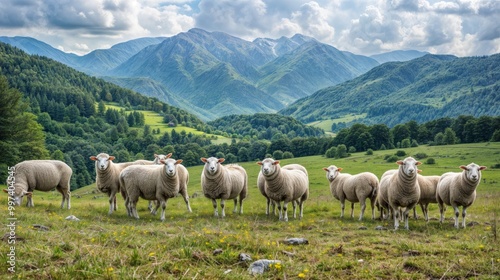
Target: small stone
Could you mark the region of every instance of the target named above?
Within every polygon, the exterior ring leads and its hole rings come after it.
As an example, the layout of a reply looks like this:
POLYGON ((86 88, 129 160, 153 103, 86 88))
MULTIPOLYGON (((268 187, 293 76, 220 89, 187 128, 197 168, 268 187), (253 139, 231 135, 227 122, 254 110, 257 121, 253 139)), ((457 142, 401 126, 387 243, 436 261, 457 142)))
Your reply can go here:
POLYGON ((214 256, 222 253, 224 251, 222 249, 218 248, 219 249, 215 249, 213 252, 213 254, 214 256))
POLYGON ((309 244, 307 239, 303 238, 289 238, 284 240, 284 243, 291 245, 292 245, 309 244))

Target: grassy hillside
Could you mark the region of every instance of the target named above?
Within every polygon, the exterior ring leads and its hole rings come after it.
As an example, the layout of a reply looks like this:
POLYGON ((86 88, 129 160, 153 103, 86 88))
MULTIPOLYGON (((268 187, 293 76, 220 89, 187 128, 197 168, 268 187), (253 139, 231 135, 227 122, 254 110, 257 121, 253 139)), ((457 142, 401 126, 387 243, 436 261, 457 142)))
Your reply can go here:
MULTIPOLYGON (((192 133, 196 135, 206 134, 206 133, 193 128, 181 125, 180 124, 175 127, 171 127, 167 124, 163 122, 163 117, 158 113, 153 111, 147 110, 133 110, 138 112, 143 113, 145 117, 145 125, 149 125, 152 130, 160 129, 160 135, 164 135, 162 134, 166 132, 172 133, 170 132, 175 129, 177 133, 178 132, 184 131, 187 133, 192 133)), ((212 143, 216 144, 220 144, 225 143, 230 144, 232 139, 219 135, 207 134, 207 137, 211 138, 212 143)), ((117 105, 108 103, 105 107, 110 108, 117 110, 121 110, 126 109, 117 105)), ((129 113, 130 111, 125 110, 129 113)))
MULTIPOLYGON (((304 218, 300 220, 290 218, 290 222, 279 222, 275 216, 265 217, 265 200, 256 187, 256 178, 260 167, 254 163, 242 163, 249 176, 249 194, 244 203, 244 212, 242 216, 231 213, 232 202, 227 202, 226 219, 214 219, 211 202, 201 195, 200 178, 202 166, 190 167, 189 191, 193 213, 187 213, 183 200, 178 197, 168 201, 166 219, 162 224, 158 216, 147 214, 146 201, 139 201, 139 221, 126 216, 122 198, 118 198, 119 210, 108 217, 108 201, 101 193, 93 193, 93 185, 72 192, 72 210, 59 210, 60 194, 35 192, 34 197, 35 208, 16 207, 14 213, 16 220, 16 233, 20 240, 15 244, 16 262, 16 276, 20 278, 54 279, 127 279, 131 278, 206 279, 253 279, 246 270, 250 264, 238 261, 238 255, 245 252, 254 259, 276 259, 282 261, 281 265, 273 265, 260 279, 410 279, 438 278, 453 279, 473 278, 492 279, 500 277, 500 254, 497 225, 500 210, 497 204, 500 198, 500 171, 491 167, 500 162, 500 142, 432 147, 423 146, 405 150, 408 154, 425 153, 436 160, 435 165, 421 164, 422 174, 429 175, 459 170, 458 165, 474 162, 488 167, 483 173, 483 179, 478 189, 477 201, 468 209, 468 228, 456 230, 452 224, 452 210, 448 206, 446 222, 442 225, 436 220, 439 216, 437 205, 430 204, 430 222, 410 219, 410 230, 391 231, 392 221, 371 220, 369 206, 362 222, 351 218, 340 218, 340 203, 331 196, 323 167, 334 164, 353 174, 363 171, 372 171, 379 177, 385 170, 395 168, 395 164, 384 161, 384 155, 395 154, 396 150, 376 151, 371 157, 357 152, 347 159, 333 160, 317 156, 284 160, 281 164, 300 163, 308 169, 310 181, 310 196, 305 205, 304 218), (285 244, 283 240, 292 237, 308 238, 309 245, 292 246, 285 244), (70 214, 82 219, 78 222, 64 220, 70 214), (48 226, 48 231, 39 230, 37 225, 48 226), (386 227, 390 230, 374 230, 378 226, 386 227), (213 253, 220 248, 222 253, 213 253)), ((3 246, 0 261, 5 264, 8 246, 3 246)), ((359 204, 356 203, 354 216, 359 215, 359 204)), ((6 206, 6 196, 1 196, 1 203, 6 206)))

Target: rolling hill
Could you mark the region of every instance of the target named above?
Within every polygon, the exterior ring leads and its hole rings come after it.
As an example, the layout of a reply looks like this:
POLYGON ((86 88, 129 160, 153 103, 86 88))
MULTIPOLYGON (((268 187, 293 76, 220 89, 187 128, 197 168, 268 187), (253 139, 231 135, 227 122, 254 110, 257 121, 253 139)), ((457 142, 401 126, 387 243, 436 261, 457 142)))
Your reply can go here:
POLYGON ((411 120, 423 122, 443 117, 456 117, 460 115, 467 115, 478 116, 485 115, 496 116, 500 114, 500 53, 492 56, 459 58, 452 56, 428 55, 406 62, 392 62, 383 64, 356 78, 338 85, 320 90, 308 97, 299 100, 285 109, 281 110, 280 114, 288 115, 307 122, 341 117, 350 114, 361 114, 366 113, 366 117, 356 120, 369 124, 384 123, 390 126, 411 120))

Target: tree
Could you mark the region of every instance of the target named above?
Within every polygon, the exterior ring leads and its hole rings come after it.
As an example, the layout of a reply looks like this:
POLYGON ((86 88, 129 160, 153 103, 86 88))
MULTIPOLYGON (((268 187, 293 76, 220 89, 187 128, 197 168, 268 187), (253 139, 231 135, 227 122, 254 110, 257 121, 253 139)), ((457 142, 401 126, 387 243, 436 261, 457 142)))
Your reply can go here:
POLYGON ((455 132, 450 128, 446 128, 444 132, 443 140, 443 144, 450 145, 452 145, 456 143, 457 142, 457 138, 455 132))
POLYGON ((0 155, 1 153, 0 162, 11 166, 23 160, 32 159, 41 159, 48 158, 49 153, 45 146, 45 137, 42 130, 43 128, 36 120, 36 116, 26 112, 28 105, 22 98, 22 94, 16 89, 9 87, 6 77, 0 75, 0 155))
POLYGON ((342 144, 341 144, 337 146, 337 150, 336 155, 338 158, 344 158, 348 156, 347 149, 346 145, 342 144))
POLYGON ((330 148, 326 151, 325 156, 327 158, 333 158, 335 157, 337 152, 337 148, 336 147, 332 147, 330 148))

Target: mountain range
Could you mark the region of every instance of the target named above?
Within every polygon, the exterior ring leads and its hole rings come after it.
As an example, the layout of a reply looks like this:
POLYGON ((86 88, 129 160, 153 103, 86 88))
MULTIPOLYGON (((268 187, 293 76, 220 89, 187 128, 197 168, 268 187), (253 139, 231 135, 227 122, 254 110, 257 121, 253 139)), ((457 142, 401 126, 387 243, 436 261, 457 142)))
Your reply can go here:
POLYGON ((414 51, 399 51, 369 57, 342 51, 309 37, 298 34, 291 37, 282 37, 277 39, 263 38, 248 41, 220 32, 209 32, 197 28, 169 37, 149 37, 132 40, 115 45, 108 49, 96 50, 82 56, 63 52, 45 43, 29 37, 0 37, 0 41, 13 45, 31 54, 46 56, 85 73, 103 78, 118 85, 131 89, 148 96, 152 96, 193 113, 205 121, 232 114, 252 114, 258 112, 277 112, 297 100, 309 96, 319 90, 351 80, 363 74, 384 62, 397 60, 404 61, 425 55, 426 53, 414 51))

